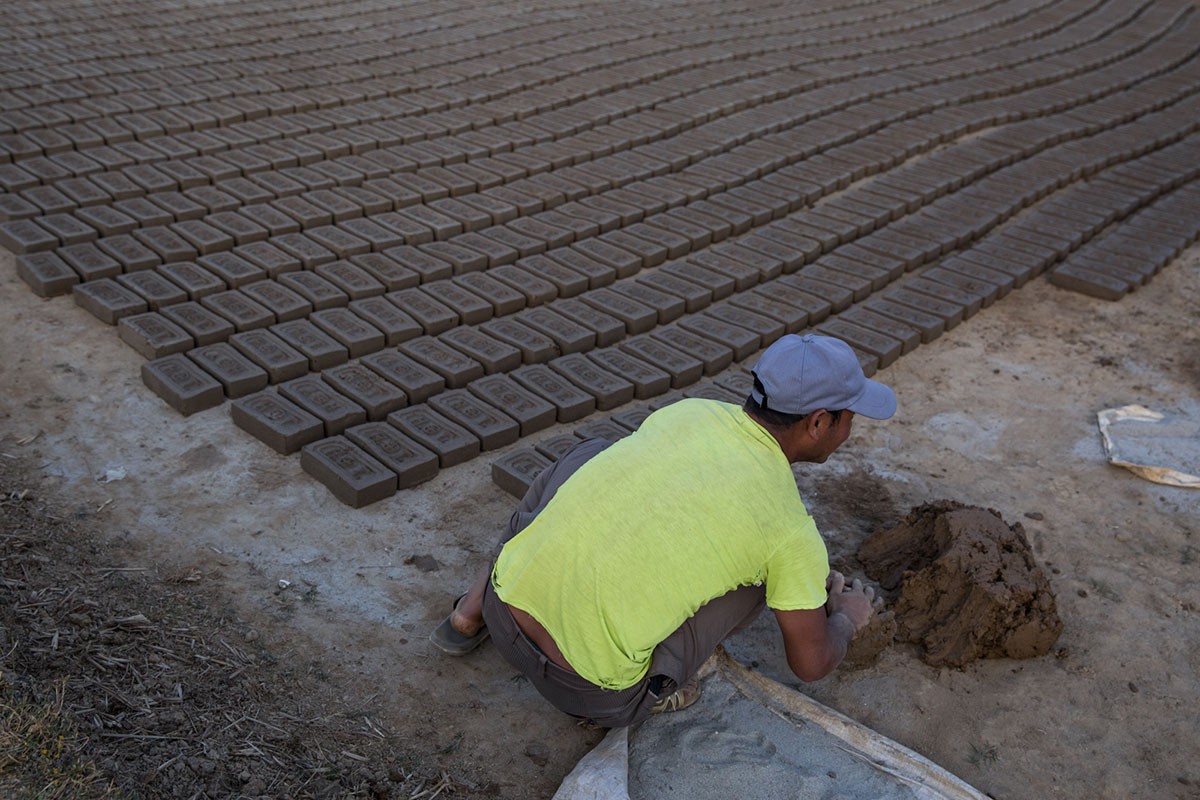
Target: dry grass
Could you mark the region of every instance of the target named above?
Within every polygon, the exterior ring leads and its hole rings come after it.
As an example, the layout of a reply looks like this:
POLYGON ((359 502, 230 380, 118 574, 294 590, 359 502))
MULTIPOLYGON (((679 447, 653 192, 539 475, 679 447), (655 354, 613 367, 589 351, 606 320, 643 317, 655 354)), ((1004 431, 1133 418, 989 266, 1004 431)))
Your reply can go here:
POLYGON ((474 789, 435 767, 368 712, 371 698, 348 698, 320 663, 275 655, 251 635, 218 587, 191 569, 159 575, 152 569, 121 562, 130 555, 110 543, 90 518, 71 517, 20 488, 16 467, 0 462, 0 797, 7 798, 390 798, 430 798, 471 795, 474 789))

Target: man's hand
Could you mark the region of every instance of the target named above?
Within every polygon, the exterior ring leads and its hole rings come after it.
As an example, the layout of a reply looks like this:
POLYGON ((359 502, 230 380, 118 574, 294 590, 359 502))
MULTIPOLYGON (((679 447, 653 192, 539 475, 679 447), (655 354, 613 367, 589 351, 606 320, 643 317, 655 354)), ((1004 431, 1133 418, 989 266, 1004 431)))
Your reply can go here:
POLYGON ((872 587, 864 586, 861 580, 855 579, 848 587, 844 575, 836 571, 831 571, 827 584, 828 597, 827 606, 829 616, 840 613, 846 616, 853 623, 855 632, 866 626, 873 616, 875 593, 872 587))

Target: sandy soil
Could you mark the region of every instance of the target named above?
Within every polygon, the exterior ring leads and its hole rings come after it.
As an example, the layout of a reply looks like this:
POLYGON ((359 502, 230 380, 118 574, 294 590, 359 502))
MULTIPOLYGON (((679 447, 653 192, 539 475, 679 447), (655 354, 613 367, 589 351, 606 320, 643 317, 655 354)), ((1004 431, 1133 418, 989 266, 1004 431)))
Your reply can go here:
MULTIPOLYGON (((1094 416, 1102 408, 1130 403, 1200 416, 1200 250, 1194 249, 1143 289, 1115 305, 1069 293, 1037 280, 878 374, 900 397, 899 415, 888 423, 859 422, 852 440, 825 466, 797 468, 798 484, 828 539, 835 566, 854 572, 856 547, 873 529, 897 522, 914 505, 941 498, 992 508, 1024 526, 1051 581, 1065 629, 1052 654, 1038 659, 981 661, 962 669, 928 667, 910 646, 894 646, 871 668, 839 671, 804 692, 916 750, 997 798, 1200 797, 1200 631, 1195 571, 1200 492, 1155 485, 1105 462, 1094 416)), ((396 734, 394 746, 420 754, 487 796, 546 797, 598 736, 550 709, 490 648, 461 661, 441 657, 425 639, 507 519, 513 500, 492 484, 487 457, 444 472, 434 481, 362 510, 348 509, 300 470, 298 458, 282 458, 232 426, 226 406, 183 419, 141 386, 140 357, 69 299, 39 300, 15 277, 12 256, 0 256, 0 455, 28 464, 27 487, 100 526, 129 565, 166 577, 187 569, 239 610, 262 644, 321 662, 345 699, 360 700, 396 734)), ((728 646, 734 657, 792 685, 772 622, 764 618, 728 646)))

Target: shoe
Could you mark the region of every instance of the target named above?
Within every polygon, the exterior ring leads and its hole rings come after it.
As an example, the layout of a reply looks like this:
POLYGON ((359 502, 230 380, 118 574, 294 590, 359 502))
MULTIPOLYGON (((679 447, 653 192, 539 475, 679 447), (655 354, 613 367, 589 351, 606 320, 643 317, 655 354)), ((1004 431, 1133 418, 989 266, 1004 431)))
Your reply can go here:
POLYGON ((701 687, 697 678, 692 678, 669 695, 659 700, 651 709, 651 714, 675 712, 686 708, 695 703, 701 697, 701 687))
MULTIPOLYGON (((487 639, 490 635, 486 625, 482 626, 475 635, 468 637, 458 632, 453 626, 451 620, 452 615, 445 618, 430 635, 431 642, 442 651, 453 656, 463 656, 473 651, 487 639)), ((459 596, 452 605, 455 610, 465 594, 459 596)))

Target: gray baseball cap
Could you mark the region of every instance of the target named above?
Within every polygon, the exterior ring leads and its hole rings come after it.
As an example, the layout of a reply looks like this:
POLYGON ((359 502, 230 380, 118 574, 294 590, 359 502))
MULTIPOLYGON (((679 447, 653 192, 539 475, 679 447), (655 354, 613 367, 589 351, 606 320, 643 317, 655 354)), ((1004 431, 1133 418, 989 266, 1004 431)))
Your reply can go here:
POLYGON ((896 412, 897 402, 893 390, 882 383, 866 378, 856 356, 850 346, 839 339, 813 334, 784 336, 767 348, 751 370, 756 380, 751 396, 760 406, 773 411, 789 414, 802 415, 821 409, 832 411, 845 409, 875 419, 888 419, 896 412))

